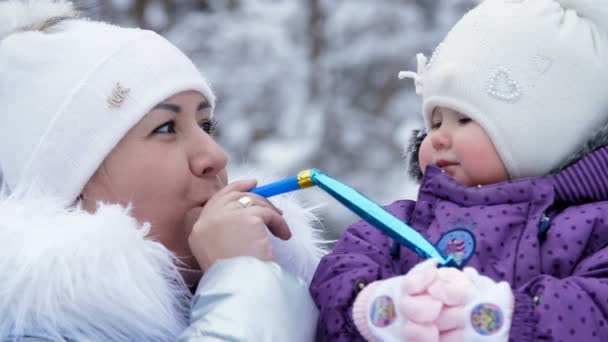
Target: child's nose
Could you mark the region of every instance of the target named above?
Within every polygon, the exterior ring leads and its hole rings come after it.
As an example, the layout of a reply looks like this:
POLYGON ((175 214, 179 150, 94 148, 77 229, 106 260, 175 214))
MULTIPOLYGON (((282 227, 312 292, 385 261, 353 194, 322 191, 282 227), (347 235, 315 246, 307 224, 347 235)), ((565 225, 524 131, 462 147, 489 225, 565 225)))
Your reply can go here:
POLYGON ((432 145, 434 149, 439 150, 449 148, 451 147, 451 137, 449 133, 445 130, 441 128, 439 128, 439 129, 431 133, 431 139, 432 145))
POLYGON ((190 167, 191 171, 194 175, 199 177, 216 176, 221 171, 225 169, 228 159, 224 150, 209 134, 202 132, 203 133, 197 141, 190 159, 190 167))

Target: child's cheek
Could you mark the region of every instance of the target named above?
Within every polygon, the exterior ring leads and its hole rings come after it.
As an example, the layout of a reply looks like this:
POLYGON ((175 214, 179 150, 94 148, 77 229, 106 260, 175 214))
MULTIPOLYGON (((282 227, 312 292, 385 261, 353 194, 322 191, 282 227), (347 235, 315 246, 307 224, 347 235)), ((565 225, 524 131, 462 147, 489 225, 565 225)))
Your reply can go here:
POLYGON ((426 168, 432 161, 432 149, 430 145, 430 142, 427 135, 427 137, 423 141, 420 147, 418 159, 421 169, 422 173, 424 173, 426 168))

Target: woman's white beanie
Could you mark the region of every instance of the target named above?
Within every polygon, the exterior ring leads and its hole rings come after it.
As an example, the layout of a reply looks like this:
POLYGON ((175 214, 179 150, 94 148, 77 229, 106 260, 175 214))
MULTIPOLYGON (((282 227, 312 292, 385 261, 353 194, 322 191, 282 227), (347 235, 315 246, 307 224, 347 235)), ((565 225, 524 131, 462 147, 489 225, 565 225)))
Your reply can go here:
POLYGON ((446 106, 465 114, 479 123, 491 138, 512 179, 546 174, 585 143, 594 128, 605 123, 608 117, 608 0, 485 0, 461 19, 451 30, 428 62, 422 54, 418 56, 418 73, 401 73, 399 77, 411 77, 416 80, 417 92, 423 96, 423 112, 427 130, 434 106, 446 106))
POLYGON ((104 23, 78 18, 70 2, 46 0, 14 1, 0 1, 0 129, 0 165, 4 179, 10 189, 24 185, 57 197, 68 204, 75 200, 87 182, 113 148, 138 121, 157 104, 179 92, 193 90, 201 92, 213 107, 214 96, 207 83, 195 66, 183 53, 165 39, 152 31, 119 27, 104 23))

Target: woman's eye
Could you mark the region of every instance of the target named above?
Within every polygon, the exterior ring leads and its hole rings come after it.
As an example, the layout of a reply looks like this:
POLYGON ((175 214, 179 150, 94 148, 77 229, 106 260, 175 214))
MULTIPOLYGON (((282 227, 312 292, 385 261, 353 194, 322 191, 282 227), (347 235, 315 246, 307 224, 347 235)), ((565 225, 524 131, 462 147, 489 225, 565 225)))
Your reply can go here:
POLYGON ((199 123, 199 126, 207 133, 211 135, 215 133, 217 129, 218 122, 214 119, 205 119, 199 123))
POLYGON ((467 117, 462 117, 464 118, 459 119, 459 123, 462 124, 466 124, 472 121, 471 119, 467 117))
POLYGON ((153 134, 172 134, 176 132, 175 129, 175 121, 172 120, 167 122, 156 128, 153 132, 153 134))

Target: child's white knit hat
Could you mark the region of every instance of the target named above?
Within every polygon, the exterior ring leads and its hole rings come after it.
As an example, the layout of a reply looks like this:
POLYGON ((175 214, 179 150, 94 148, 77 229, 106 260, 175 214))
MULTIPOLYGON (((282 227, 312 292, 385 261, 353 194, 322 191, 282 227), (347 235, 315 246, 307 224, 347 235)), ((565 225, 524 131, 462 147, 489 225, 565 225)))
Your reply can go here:
POLYGON ((418 55, 418 73, 402 72, 399 77, 413 77, 416 82, 417 92, 423 96, 423 112, 427 130, 432 110, 437 106, 449 107, 471 117, 483 127, 491 138, 511 177, 516 178, 546 174, 584 144, 593 128, 606 122, 608 115, 608 0, 485 0, 461 19, 451 30, 428 62, 423 55, 418 55))
POLYGON ((213 108, 214 96, 207 83, 190 60, 166 39, 151 31, 118 27, 109 24, 77 18, 70 2, 48 0, 12 1, 0 2, 0 120, 0 165, 4 179, 10 189, 24 185, 58 197, 68 204, 75 200, 84 186, 105 158, 130 128, 157 104, 181 91, 192 90, 202 92, 213 108))

